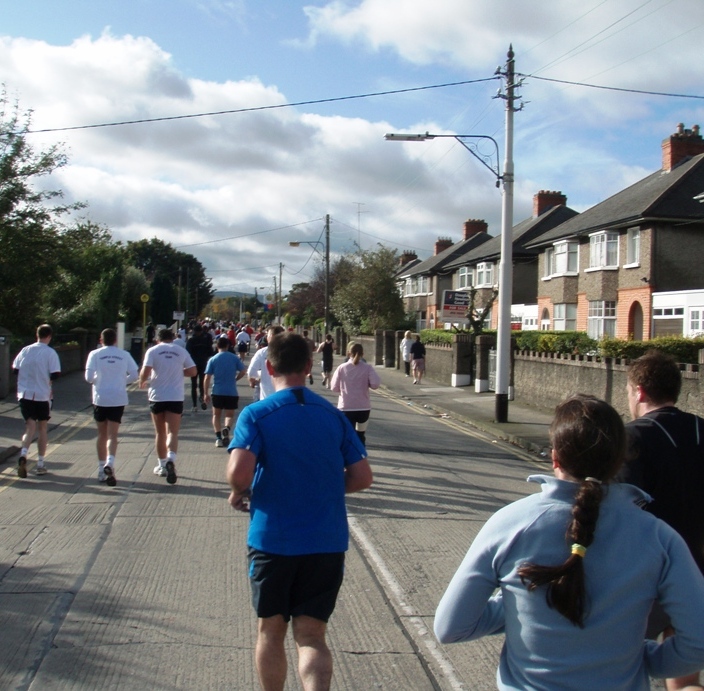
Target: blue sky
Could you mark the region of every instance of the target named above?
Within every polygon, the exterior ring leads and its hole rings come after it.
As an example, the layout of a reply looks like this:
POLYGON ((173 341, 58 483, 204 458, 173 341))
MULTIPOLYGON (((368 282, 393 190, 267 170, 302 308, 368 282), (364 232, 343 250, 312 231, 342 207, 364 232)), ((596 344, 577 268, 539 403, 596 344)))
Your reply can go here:
POLYGON ((0 72, 9 96, 33 112, 32 129, 51 129, 343 98, 332 102, 180 120, 32 134, 37 149, 62 141, 71 161, 49 181, 69 198, 88 202, 87 217, 110 228, 116 241, 158 237, 199 257, 217 288, 248 291, 270 285, 282 262, 284 289, 309 278, 318 257, 310 257, 310 247, 290 248, 289 240, 318 241, 326 212, 332 217, 332 253, 382 244, 428 257, 438 236, 459 240, 465 218, 484 218, 495 235, 500 229, 501 197, 490 174, 451 138, 407 145, 383 141, 385 131, 478 134, 495 136, 504 155, 504 103, 495 96, 497 80, 359 99, 344 97, 491 78, 513 43, 518 72, 528 75, 520 92, 526 105, 515 117, 515 223, 531 215, 532 196, 541 189, 562 190, 572 208, 583 210, 661 167, 660 144, 679 124, 704 124, 704 97, 700 50, 704 11, 702 0, 542 0, 538 4, 511 0, 321 0, 310 4, 289 0, 102 0, 84 1, 27 0, 22 3, 0 0, 0 72), (601 90, 545 81, 537 77, 647 91, 669 92, 701 98, 674 98, 601 90))

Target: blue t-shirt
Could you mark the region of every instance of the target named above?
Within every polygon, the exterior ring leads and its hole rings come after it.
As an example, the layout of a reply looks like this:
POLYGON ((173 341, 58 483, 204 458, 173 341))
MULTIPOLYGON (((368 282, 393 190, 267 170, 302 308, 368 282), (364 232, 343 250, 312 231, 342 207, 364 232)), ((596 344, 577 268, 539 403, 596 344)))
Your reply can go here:
POLYGON ((213 375, 213 385, 212 394, 224 396, 238 396, 238 392, 236 383, 237 373, 245 369, 245 365, 239 357, 228 351, 224 351, 218 353, 208 360, 204 373, 213 375))
POLYGON ((345 502, 344 468, 366 458, 366 450, 346 417, 325 399, 305 387, 294 387, 277 392, 263 400, 248 406, 240 413, 229 449, 240 448, 249 450, 257 457, 250 508, 251 519, 247 545, 259 550, 280 555, 293 555, 341 552, 348 550, 349 535, 345 502))

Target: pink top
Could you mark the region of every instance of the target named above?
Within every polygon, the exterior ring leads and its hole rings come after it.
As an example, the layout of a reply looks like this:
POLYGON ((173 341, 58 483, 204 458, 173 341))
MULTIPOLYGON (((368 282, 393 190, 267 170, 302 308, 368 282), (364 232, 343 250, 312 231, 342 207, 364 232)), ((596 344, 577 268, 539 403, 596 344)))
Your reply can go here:
POLYGON ((371 410, 370 389, 377 389, 381 383, 381 379, 372 365, 361 361, 356 365, 349 360, 336 369, 331 379, 331 389, 340 394, 337 405, 338 409, 347 411, 366 410, 371 410))

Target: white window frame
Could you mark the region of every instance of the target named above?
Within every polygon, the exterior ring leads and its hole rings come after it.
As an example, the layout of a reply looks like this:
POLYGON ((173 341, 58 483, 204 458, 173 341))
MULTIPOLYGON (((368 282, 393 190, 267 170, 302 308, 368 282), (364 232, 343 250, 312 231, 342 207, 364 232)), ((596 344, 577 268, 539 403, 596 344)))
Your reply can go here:
POLYGON ((459 268, 458 273, 458 289, 468 288, 472 287, 474 283, 474 272, 472 268, 468 266, 464 266, 459 268))
POLYGON ((623 268, 635 268, 640 266, 640 227, 628 228, 626 234, 626 263, 623 268))
POLYGON ((429 277, 426 275, 419 275, 417 281, 417 291, 416 289, 417 294, 425 294, 429 293, 429 277))
POLYGON ((605 336, 614 337, 616 324, 616 301, 605 301, 589 301, 587 327, 588 337, 596 339, 600 339, 605 336))
POLYGON ((589 270, 618 269, 618 246, 619 234, 615 231, 601 231, 590 235, 589 270))
POLYGON ((476 265, 476 287, 480 288, 483 287, 490 287, 494 285, 494 264, 490 262, 483 262, 476 265))
POLYGON ((572 331, 576 330, 577 311, 577 303, 555 303, 553 306, 553 331, 572 331))
POLYGON ((544 278, 547 279, 559 276, 574 276, 578 275, 579 267, 579 243, 574 240, 567 240, 554 243, 551 247, 545 249, 545 257, 544 278))
POLYGON ((704 306, 697 306, 690 309, 688 321, 690 334, 704 332, 704 306))

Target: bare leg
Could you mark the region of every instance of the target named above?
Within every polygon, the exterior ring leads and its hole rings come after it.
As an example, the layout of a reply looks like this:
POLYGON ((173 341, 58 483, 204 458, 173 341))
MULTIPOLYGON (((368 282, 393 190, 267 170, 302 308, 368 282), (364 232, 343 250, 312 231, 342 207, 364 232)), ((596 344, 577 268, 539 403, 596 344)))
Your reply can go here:
POLYGON ((37 426, 38 436, 37 441, 38 451, 38 455, 43 458, 45 456, 48 444, 48 420, 43 420, 41 421, 37 421, 37 426))
POLYGON ((165 426, 168 431, 166 443, 169 452, 177 453, 178 449, 178 436, 182 419, 182 415, 167 411, 164 413, 165 419, 165 426))
POLYGON ((293 635, 298 649, 298 672, 305 691, 327 691, 330 687, 333 669, 332 656, 325 639, 327 623, 307 616, 298 616, 293 619, 293 635))
POLYGON ((120 423, 113 421, 107 421, 107 442, 106 446, 107 452, 106 459, 109 455, 115 457, 118 444, 118 432, 120 425, 120 423))
POLYGON ((232 410, 227 410, 226 408, 225 413, 225 426, 231 429, 232 429, 234 421, 234 409, 232 410))
POLYGON ((30 446, 34 438, 36 430, 37 424, 36 420, 30 418, 25 421, 25 432, 22 438, 22 447, 27 449, 29 451, 30 446))
POLYGON ((167 457, 167 443, 166 420, 166 413, 160 413, 156 414, 152 413, 152 418, 155 430, 155 445, 158 459, 162 460, 167 457))
POLYGON ((256 666, 261 686, 264 691, 283 691, 287 670, 287 664, 284 643, 288 625, 280 614, 266 618, 259 618, 258 623, 258 636, 255 655, 256 666))
POLYGON ((212 412, 212 423, 213 429, 216 434, 221 431, 221 421, 222 409, 216 408, 213 405, 212 412))
POLYGON ((96 443, 97 459, 104 462, 107 458, 108 448, 108 421, 97 422, 97 436, 96 443))

